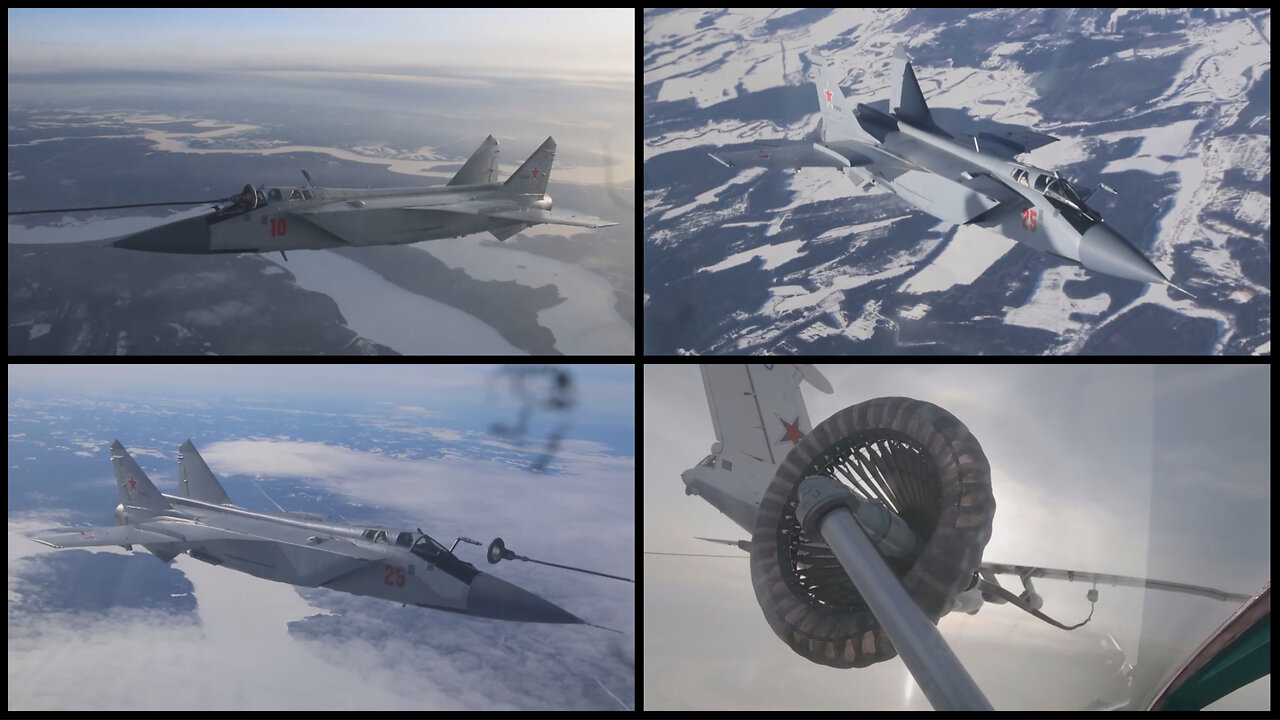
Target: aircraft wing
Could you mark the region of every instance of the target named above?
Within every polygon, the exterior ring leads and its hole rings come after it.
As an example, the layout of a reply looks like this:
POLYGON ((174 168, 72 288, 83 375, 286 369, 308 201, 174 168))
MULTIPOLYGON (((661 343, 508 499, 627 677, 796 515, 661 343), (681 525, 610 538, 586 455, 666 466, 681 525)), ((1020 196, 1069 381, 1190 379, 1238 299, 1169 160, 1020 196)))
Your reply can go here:
POLYGON ((153 533, 134 526, 112 526, 106 527, 67 528, 59 531, 39 534, 30 538, 36 542, 56 548, 122 545, 173 542, 172 538, 157 533, 153 533))
POLYGON ((708 153, 710 157, 725 166, 731 168, 755 166, 799 168, 800 167, 824 167, 843 168, 871 163, 870 159, 861 156, 851 159, 819 143, 809 142, 758 142, 755 149, 725 152, 708 153))
POLYGON ((894 183, 897 193, 918 207, 935 216, 957 224, 963 224, 1007 201, 1015 199, 1024 200, 1017 193, 986 176, 978 175, 960 182, 954 181, 940 174, 926 171, 909 171, 897 178, 894 183))
POLYGON ((982 563, 980 570, 995 574, 1005 574, 1023 577, 1078 581, 1117 586, 1142 587, 1198 595, 1222 601, 1232 601, 1243 602, 1251 599, 1253 595, 1228 592, 1214 588, 1139 577, 1025 566, 991 563, 982 563))
POLYGON ((186 544, 214 540, 241 539, 256 539, 251 536, 235 531, 203 524, 183 521, 173 521, 157 522, 153 521, 142 525, 74 528, 66 528, 33 536, 31 540, 56 548, 143 544, 162 544, 173 543, 186 544))
POLYGON ((976 138, 979 153, 997 155, 1010 159, 1017 155, 1029 152, 1058 140, 1058 138, 1023 128, 1017 129, 993 131, 980 131, 976 138))
POLYGON ((555 224, 594 228, 614 226, 618 223, 586 215, 534 208, 512 208, 508 202, 485 200, 432 204, 429 199, 396 197, 336 202, 294 213, 326 229, 330 229, 328 218, 337 213, 352 211, 366 211, 391 210, 407 212, 440 213, 482 216, 531 224, 555 224))
POLYGON ((101 527, 66 528, 33 536, 32 540, 54 548, 140 545, 145 547, 168 546, 174 548, 168 557, 190 549, 196 558, 204 548, 211 546, 244 558, 255 558, 265 566, 290 566, 296 574, 290 580, 297 585, 316 586, 366 568, 371 563, 385 559, 384 555, 341 538, 311 536, 308 531, 292 532, 288 529, 268 528, 270 536, 255 532, 250 528, 231 528, 187 521, 162 520, 136 525, 101 527))
POLYGON ((614 226, 618 223, 593 217, 561 212, 531 208, 497 212, 483 213, 489 217, 524 222, 532 224, 538 223, 553 224, 594 228, 614 226))

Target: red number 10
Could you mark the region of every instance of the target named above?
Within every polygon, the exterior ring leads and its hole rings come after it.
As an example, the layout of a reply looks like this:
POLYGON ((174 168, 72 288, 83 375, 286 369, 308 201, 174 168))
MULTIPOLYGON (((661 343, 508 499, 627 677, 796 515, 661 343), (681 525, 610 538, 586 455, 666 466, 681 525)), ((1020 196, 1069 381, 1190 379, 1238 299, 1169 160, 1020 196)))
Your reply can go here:
POLYGON ((286 233, 286 218, 270 218, 270 237, 284 236, 286 233))

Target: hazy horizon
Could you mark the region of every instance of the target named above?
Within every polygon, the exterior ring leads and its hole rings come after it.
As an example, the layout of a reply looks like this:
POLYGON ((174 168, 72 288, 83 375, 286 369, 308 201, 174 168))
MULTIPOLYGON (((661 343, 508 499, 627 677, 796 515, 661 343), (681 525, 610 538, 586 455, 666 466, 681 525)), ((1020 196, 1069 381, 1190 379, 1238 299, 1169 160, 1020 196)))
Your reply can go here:
POLYGON ((451 68, 480 73, 623 76, 634 79, 634 12, 629 9, 543 10, 434 9, 354 10, 310 8, 303 11, 287 9, 242 11, 199 9, 156 10, 82 9, 9 9, 9 73, 73 72, 88 69, 171 71, 220 70, 451 68))

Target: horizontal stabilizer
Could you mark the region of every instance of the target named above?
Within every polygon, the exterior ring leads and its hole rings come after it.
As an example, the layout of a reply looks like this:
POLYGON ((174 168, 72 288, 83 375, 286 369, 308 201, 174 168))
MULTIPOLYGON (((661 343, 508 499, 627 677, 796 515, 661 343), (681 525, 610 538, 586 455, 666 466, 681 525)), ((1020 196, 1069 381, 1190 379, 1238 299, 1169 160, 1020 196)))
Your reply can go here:
POLYGON ((729 168, 748 166, 786 167, 794 168, 805 167, 825 167, 844 168, 865 162, 851 163, 848 158, 821 144, 815 143, 786 143, 773 146, 764 146, 757 149, 709 154, 714 159, 729 168))

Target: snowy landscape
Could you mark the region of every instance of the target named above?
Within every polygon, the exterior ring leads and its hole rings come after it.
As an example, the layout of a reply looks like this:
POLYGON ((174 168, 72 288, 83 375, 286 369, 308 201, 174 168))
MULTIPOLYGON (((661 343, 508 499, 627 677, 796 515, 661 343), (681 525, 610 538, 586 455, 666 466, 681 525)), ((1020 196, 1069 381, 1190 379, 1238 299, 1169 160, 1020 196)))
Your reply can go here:
POLYGON ((1270 354, 1270 192, 1269 11, 943 10, 851 10, 647 11, 644 20, 644 352, 648 354, 778 353, 1109 354, 1270 354), (906 45, 935 120, 952 133, 969 132, 985 121, 1024 126, 1060 139, 1020 158, 1091 186, 1103 181, 1119 192, 1091 201, 1107 220, 1168 275, 1196 295, 1093 274, 986 231, 942 223, 885 192, 864 190, 829 168, 734 171, 706 157, 715 148, 772 139, 797 140, 816 129, 818 114, 810 72, 816 57, 833 69, 850 101, 885 109, 890 91, 889 59, 898 45, 906 45))

